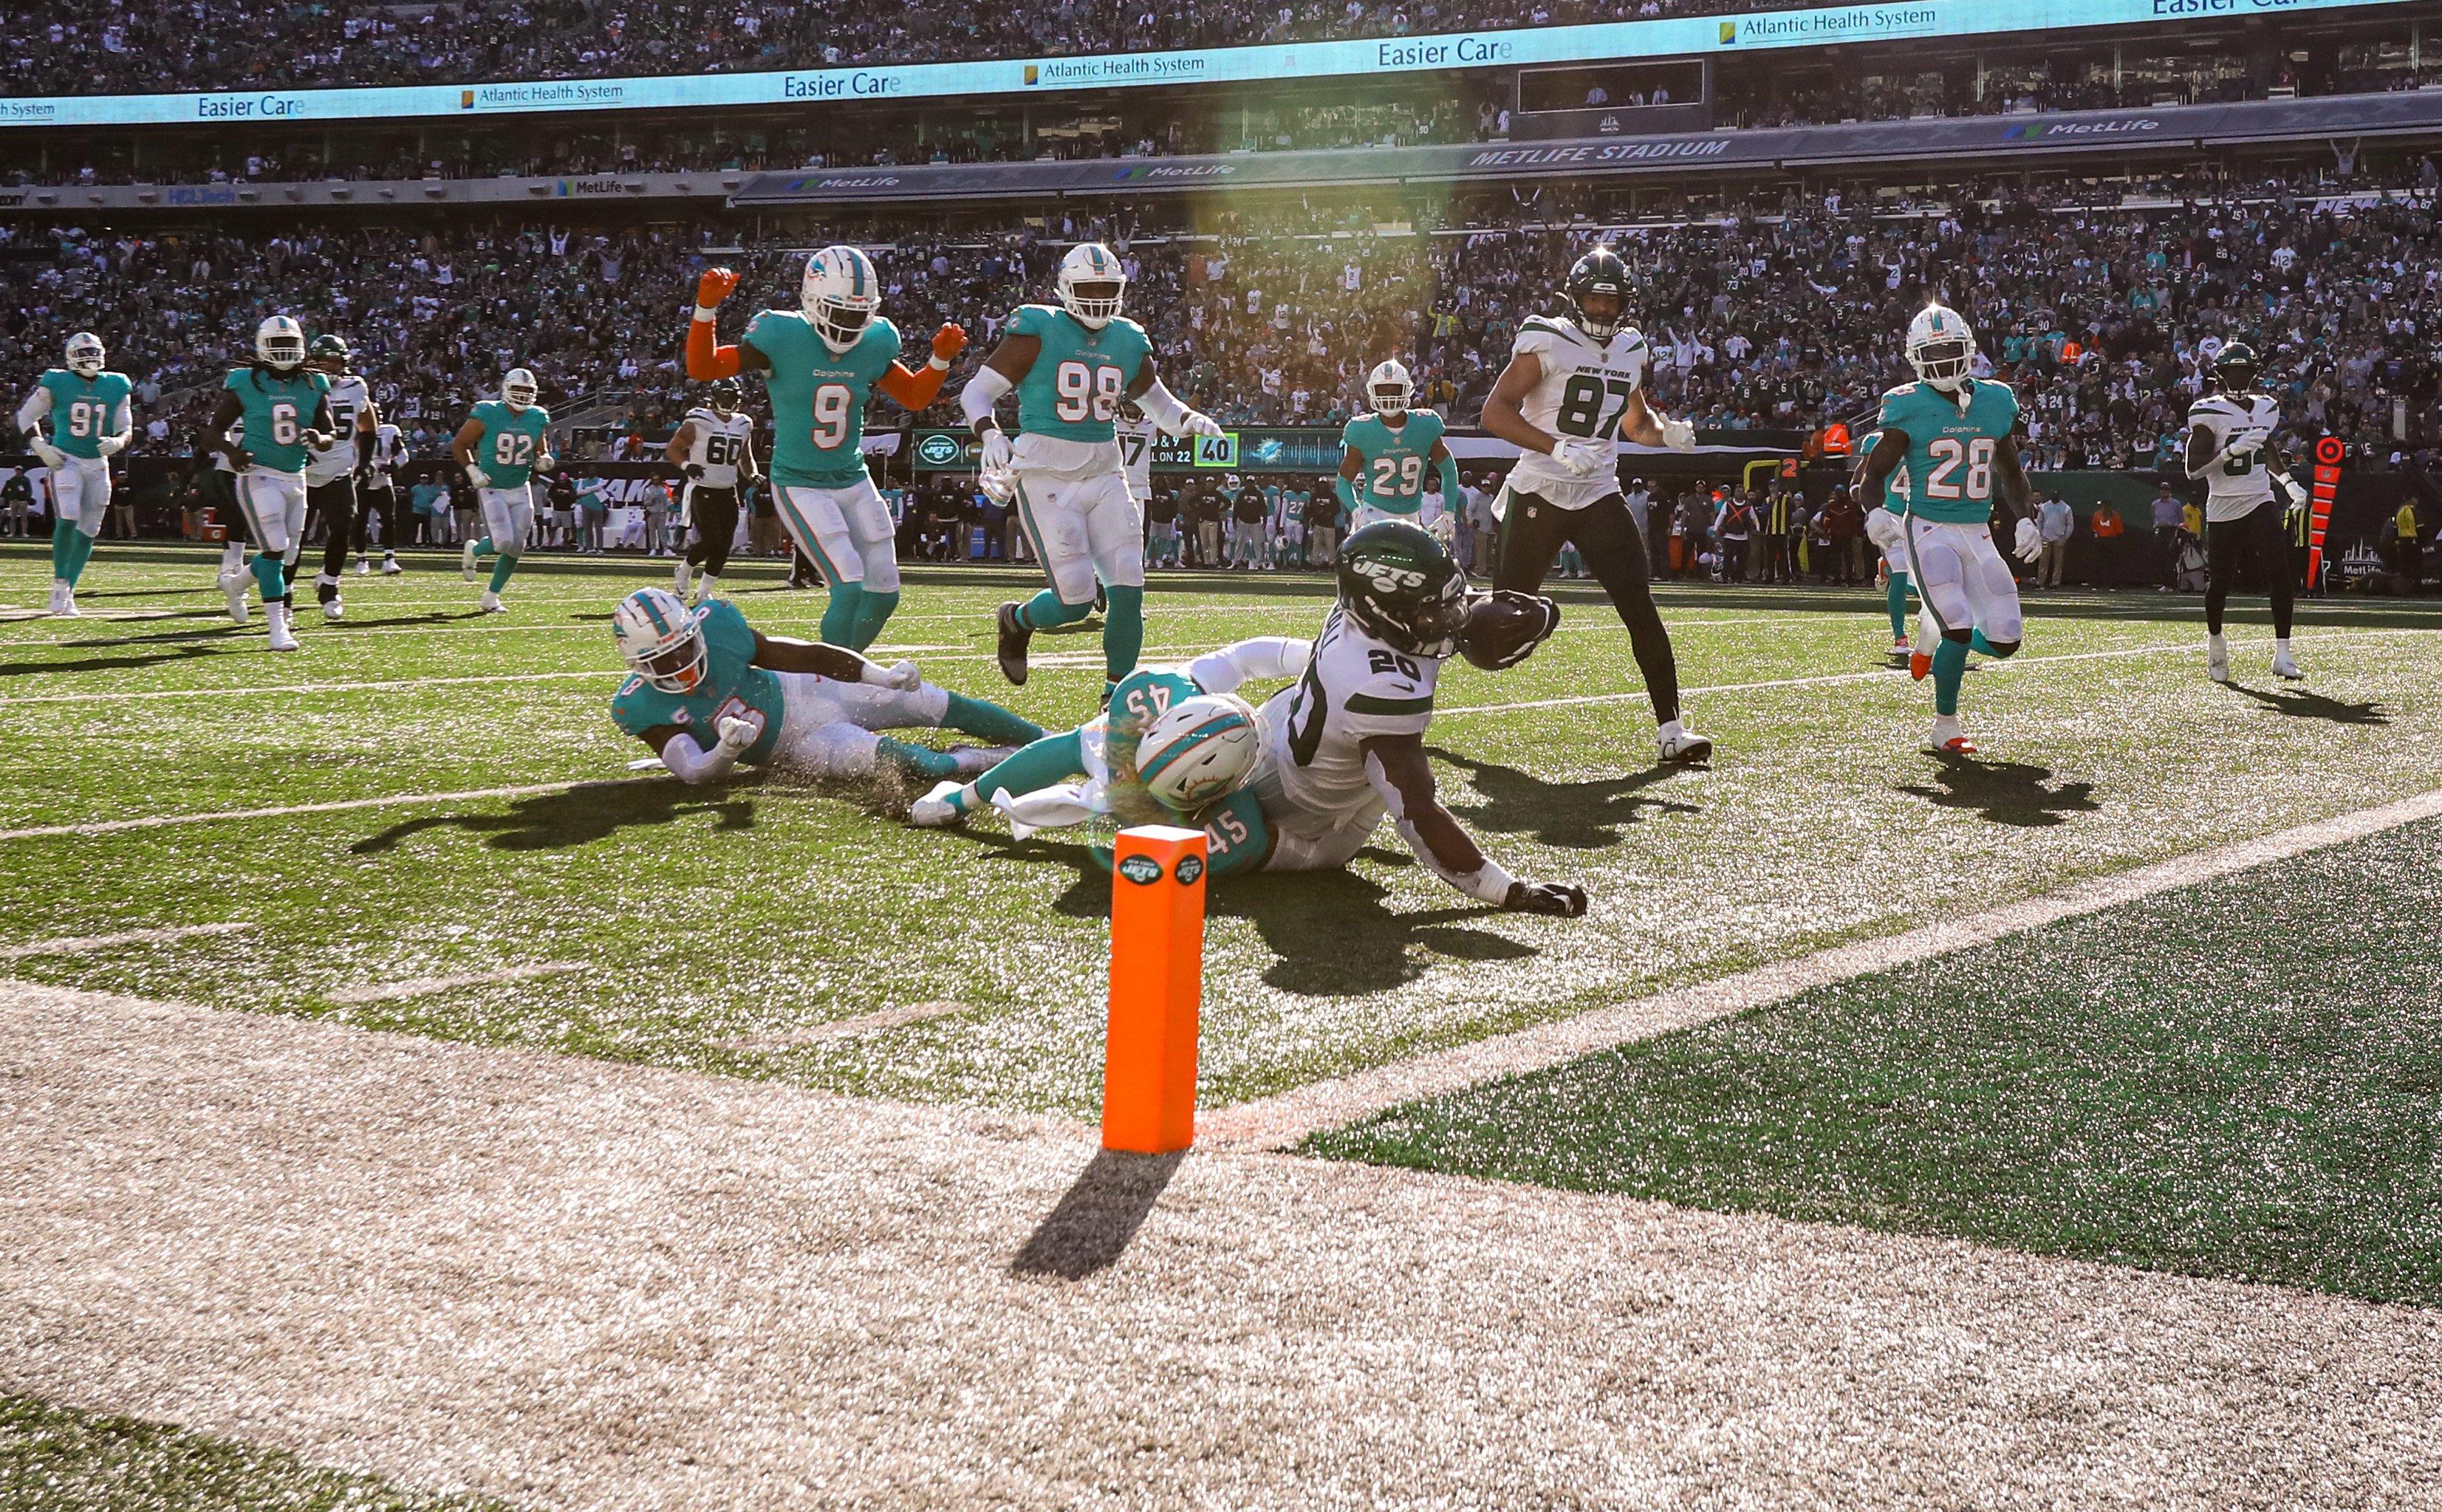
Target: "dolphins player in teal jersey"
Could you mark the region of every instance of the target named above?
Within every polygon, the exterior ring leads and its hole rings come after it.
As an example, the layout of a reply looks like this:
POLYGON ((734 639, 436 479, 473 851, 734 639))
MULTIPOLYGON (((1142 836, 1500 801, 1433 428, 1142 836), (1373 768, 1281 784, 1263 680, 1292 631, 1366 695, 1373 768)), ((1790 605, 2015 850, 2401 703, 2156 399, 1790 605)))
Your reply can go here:
POLYGON ((1919 313, 1909 327, 1905 352, 1919 380, 1886 392, 1880 410, 1881 435, 1868 455, 1861 481, 1864 496, 1905 507, 1900 522, 1912 578, 1923 603, 1923 625, 1909 665, 1914 677, 1934 676, 1936 715, 1930 744, 1940 752, 1970 755, 1977 749, 1958 717, 1959 695, 1970 648, 1998 659, 2015 653, 2022 640, 2023 621, 2014 576, 1993 544, 1990 526, 1996 502, 2016 519, 2013 552, 2031 564, 2042 554, 2032 497, 2014 440, 2019 406, 2006 384, 1973 378, 1974 334, 1959 313, 1935 303, 1919 313), (1905 469, 1905 501, 1887 494, 1892 472, 1905 469))
POLYGON ((1893 639, 1890 654, 1894 665, 1909 665, 1914 649, 1909 633, 1909 601, 1912 585, 1903 519, 1906 513, 1906 469, 1899 468, 1890 473, 1885 497, 1867 497, 1862 484, 1865 462, 1879 437, 1878 430, 1866 436, 1852 481, 1852 493, 1864 511, 1864 533, 1882 554, 1881 571, 1893 639))
POLYGON ((776 765, 816 778, 859 778, 885 769, 910 780, 944 780, 984 770, 1008 756, 1009 749, 1042 738, 1041 728, 999 706, 965 698, 922 682, 912 661, 885 668, 847 647, 761 634, 730 601, 715 600, 692 609, 667 589, 653 587, 633 592, 613 611, 614 643, 634 674, 614 694, 611 715, 619 727, 652 748, 664 768, 690 784, 717 779, 738 762, 776 765), (993 742, 990 747, 938 751, 880 737, 874 732, 903 728, 952 728, 993 742))
POLYGON ((1453 509, 1460 495, 1455 461, 1443 439, 1447 424, 1437 412, 1411 410, 1414 386, 1408 369, 1394 358, 1376 365, 1367 379, 1367 396, 1375 412, 1349 420, 1342 433, 1343 458, 1333 487, 1341 504, 1351 513, 1351 533, 1382 519, 1421 525, 1422 483, 1427 465, 1438 466, 1445 511, 1453 509))
POLYGON ((1011 317, 1004 338, 961 393, 962 411, 981 440, 982 485, 993 498, 1014 502, 1051 585, 1024 603, 1007 602, 997 610, 998 662, 1011 683, 1025 683, 1031 633, 1085 618, 1096 607, 1098 580, 1107 598, 1103 637, 1108 690, 1135 668, 1143 640, 1144 519, 1129 488, 1114 427, 1121 402, 1131 402, 1166 434, 1219 437, 1219 424, 1181 404, 1161 383, 1150 339, 1141 326, 1121 315, 1127 274, 1108 247, 1087 242, 1069 248, 1056 279, 1060 305, 1023 304, 1011 317), (1001 429, 993 409, 1013 389, 1017 394, 1019 432, 1014 442, 1001 429))
MULTIPOLYGON (((306 368, 307 347, 301 327, 289 316, 273 314, 257 327, 255 362, 228 374, 219 404, 199 432, 193 451, 198 458, 217 452, 228 459, 235 474, 235 494, 258 552, 249 563, 264 607, 270 650, 296 651, 289 569, 301 556, 307 501, 304 469, 309 451, 323 451, 337 444, 327 407, 329 377, 306 368), (231 439, 232 428, 239 428, 243 442, 231 439)), ((244 575, 224 573, 222 587, 231 599, 232 618, 243 618, 244 575)))
POLYGON ((102 527, 111 498, 110 458, 125 447, 132 436, 131 382, 123 373, 104 371, 105 350, 98 336, 80 332, 66 340, 64 367, 46 371, 17 412, 18 428, 28 433, 28 445, 49 469, 54 519, 49 613, 75 618, 74 590, 102 527), (44 416, 51 418, 50 436, 41 433, 44 416))
POLYGON ((478 606, 481 612, 497 612, 506 608, 499 596, 533 538, 534 510, 531 478, 552 471, 556 460, 548 448, 549 411, 538 403, 538 384, 530 370, 517 367, 503 376, 500 400, 478 402, 452 440, 451 452, 476 489, 486 535, 464 544, 461 576, 472 582, 480 556, 499 556, 478 606))
POLYGON ((803 269, 800 311, 764 310, 754 316, 738 346, 717 345, 717 306, 737 287, 738 274, 718 266, 702 274, 687 339, 686 371, 699 381, 734 376, 742 370, 764 372, 775 425, 769 474, 775 511, 800 552, 819 567, 830 590, 819 634, 826 643, 861 649, 872 645, 901 598, 894 524, 865 464, 862 443, 866 410, 878 391, 912 412, 930 406, 967 338, 962 327, 944 323, 932 337, 932 355, 920 371, 901 364, 902 337, 892 321, 880 316, 881 283, 870 260, 856 246, 832 246, 811 255, 803 269))

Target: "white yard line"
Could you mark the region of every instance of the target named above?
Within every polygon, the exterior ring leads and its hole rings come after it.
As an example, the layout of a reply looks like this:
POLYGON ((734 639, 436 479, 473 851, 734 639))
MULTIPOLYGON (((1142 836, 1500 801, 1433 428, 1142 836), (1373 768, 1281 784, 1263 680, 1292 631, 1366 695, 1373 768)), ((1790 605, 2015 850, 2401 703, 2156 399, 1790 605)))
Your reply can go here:
POLYGON ((1285 1148, 1317 1130, 1341 1126, 1401 1104, 1559 1065, 1596 1052, 1780 1001, 1817 987, 1936 957, 2057 922, 2442 815, 2442 788, 2414 797, 2155 864, 1960 919, 1770 965, 1248 1102, 1198 1115, 1197 1146, 1223 1149, 1285 1148))
POLYGON ((331 683, 298 683, 124 692, 120 691, 0 697, 0 706, 103 701, 116 702, 128 700, 239 697, 268 693, 294 693, 314 694, 407 689, 439 686, 625 677, 624 670, 607 669, 331 683))
POLYGON ((0 831, 0 841, 46 837, 98 834, 127 830, 225 821, 235 821, 386 807, 542 795, 586 787, 618 787, 635 779, 599 779, 588 778, 551 783, 444 792, 409 793, 302 805, 151 816, 140 818, 36 827, 0 831))
POLYGON ((88 952, 127 944, 151 943, 201 936, 224 935, 250 930, 257 926, 247 922, 225 922, 219 923, 135 930, 97 936, 59 938, 22 945, 0 947, 0 959, 88 952))
POLYGON ((715 1047, 737 1052, 770 1054, 783 1053, 809 1046, 843 1040, 973 1011, 973 1004, 936 1000, 883 1010, 781 1033, 711 1042, 715 1047))
POLYGON ((516 967, 488 972, 409 980, 339 989, 319 994, 330 1001, 352 1005, 392 1001, 438 993, 466 987, 502 983, 584 971, 589 968, 574 963, 547 963, 516 967))

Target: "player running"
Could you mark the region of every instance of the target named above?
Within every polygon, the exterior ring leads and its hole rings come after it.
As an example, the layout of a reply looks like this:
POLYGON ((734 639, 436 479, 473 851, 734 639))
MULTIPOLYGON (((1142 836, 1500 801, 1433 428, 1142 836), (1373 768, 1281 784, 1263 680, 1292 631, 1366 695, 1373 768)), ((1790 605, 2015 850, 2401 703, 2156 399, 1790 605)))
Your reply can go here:
POLYGON ((674 569, 674 592, 683 599, 689 595, 691 574, 701 570, 701 581, 695 584, 695 601, 700 604, 718 595, 720 576, 725 570, 738 522, 740 485, 761 482, 752 455, 753 418, 741 411, 742 389, 735 378, 712 380, 703 405, 690 410, 665 448, 666 460, 681 466, 685 477, 681 513, 697 533, 674 569))
POLYGON ((357 573, 361 575, 371 573, 368 526, 376 514, 382 521, 383 574, 395 575, 402 572, 395 551, 405 537, 398 470, 408 459, 402 428, 385 419, 374 426, 371 457, 358 486, 365 501, 357 536, 357 573))
POLYGON ((1864 438, 1850 489, 1865 508, 1864 532, 1883 556, 1880 571, 1893 639, 1889 655, 1894 665, 1904 666, 1910 664, 1914 649, 1909 631, 1909 600, 1912 588, 1903 519, 1906 514, 1904 469, 1891 472, 1884 497, 1868 499, 1864 492, 1865 463, 1880 434, 1876 431, 1864 438))
POLYGON ((854 651, 828 644, 768 636, 753 629, 734 604, 720 600, 691 609, 666 589, 647 588, 628 595, 613 613, 613 639, 633 674, 614 694, 611 716, 621 728, 651 747, 666 770, 690 784, 714 780, 738 763, 778 765, 816 778, 860 777, 886 769, 910 778, 935 781, 982 770, 1043 733, 1039 727, 994 704, 967 699, 921 681, 912 661, 885 668, 854 651), (993 749, 962 748, 940 752, 879 737, 876 730, 949 727, 992 742, 993 749))
POLYGON ((1143 519, 1132 496, 1115 429, 1120 405, 1131 401, 1166 434, 1217 437, 1224 433, 1217 422, 1187 408, 1163 387, 1146 331, 1121 315, 1127 273, 1107 247, 1088 243, 1070 247, 1057 273, 1059 307, 1030 303, 1013 312, 1005 337, 960 394, 964 415, 982 442, 983 485, 997 498, 1013 500, 1051 585, 1024 603, 1004 603, 997 611, 998 662, 1011 683, 1025 683, 1031 633, 1083 619, 1096 608, 1098 579, 1107 595, 1103 639, 1108 690, 1134 669, 1142 645, 1143 519), (1019 433, 1013 444, 995 419, 994 406, 1014 389, 1017 392, 1019 433))
POLYGON ((818 631, 823 642, 862 650, 872 645, 901 598, 893 523, 865 465, 862 445, 866 410, 877 391, 913 412, 930 406, 967 338, 962 327, 945 323, 932 337, 932 355, 920 371, 901 364, 902 337, 892 321, 880 316, 881 282, 868 257, 854 246, 832 246, 809 257, 801 282, 801 312, 763 309, 753 318, 738 346, 717 345, 717 309, 738 283, 736 272, 718 266, 702 273, 687 338, 687 373, 698 381, 733 377, 742 370, 764 372, 775 429, 771 465, 775 508, 798 549, 821 570, 831 595, 818 631))
POLYGON ((1411 410, 1415 385, 1408 369, 1394 358, 1378 364, 1367 378, 1366 392, 1374 412, 1349 420, 1342 432, 1343 457, 1333 489, 1352 518, 1352 531, 1385 519, 1421 525, 1430 523, 1419 518, 1425 467, 1437 465, 1445 507, 1459 498, 1456 463, 1443 439, 1447 425, 1437 412, 1411 410))
MULTIPOLYGON (((227 375, 220 403, 198 434, 196 456, 216 452, 226 458, 233 473, 235 496, 256 552, 249 564, 264 607, 269 650, 291 651, 301 648, 293 634, 292 568, 301 556, 306 511, 305 466, 312 452, 334 445, 328 405, 329 378, 306 366, 307 345, 301 326, 287 315, 273 315, 261 321, 256 334, 256 361, 227 375)), ((222 582, 234 620, 244 623, 244 575, 225 566, 222 582)))
POLYGON ((365 544, 366 527, 358 494, 359 480, 369 471, 379 415, 365 379, 352 372, 353 353, 344 339, 335 334, 317 336, 308 347, 308 362, 330 380, 327 401, 333 424, 334 444, 309 457, 305 470, 309 517, 319 516, 327 531, 324 561, 316 580, 317 595, 326 621, 338 621, 343 615, 340 581, 352 547, 361 553, 365 544))
POLYGON ((1955 755, 1975 753, 1957 712, 1970 648, 1997 659, 2013 655, 2021 644, 2023 622, 2014 576, 1993 544, 1990 526, 1996 501, 2017 519, 2013 551, 2030 564, 2042 553, 2031 493, 2014 441, 2019 407, 2008 386, 1970 375, 1976 350, 1973 331, 1956 311, 1932 303, 1911 321, 1904 353, 1919 380, 1886 392, 1880 406, 1881 433, 1868 455, 1860 484, 1867 498, 1888 497, 1886 507, 1899 507, 1910 577, 1923 602, 1923 625, 1909 664, 1913 677, 1934 676, 1936 711, 1931 746, 1955 755), (1891 474, 1905 469, 1904 498, 1887 489, 1891 474))
POLYGON ((500 595, 533 539, 535 512, 531 478, 552 470, 556 460, 548 449, 549 411, 538 403, 538 384, 530 370, 516 367, 503 376, 500 400, 480 401, 451 441, 451 452, 476 490, 486 532, 482 538, 465 542, 462 554, 462 578, 474 581, 479 557, 498 555, 490 578, 479 601, 480 612, 497 612, 506 609, 500 595))
POLYGON ((2208 675, 2214 683, 2232 683, 2223 628, 2226 600, 2251 556, 2268 580, 2276 640, 2272 671, 2285 681, 2304 678, 2291 650, 2294 590, 2282 505, 2276 503, 2272 471, 2287 471, 2287 459, 2271 439, 2282 421, 2278 400, 2257 389, 2259 362, 2251 348, 2234 341, 2218 352, 2213 364, 2217 392, 2198 399, 2191 408, 2183 458, 2188 478, 2206 479, 2208 675))
POLYGON ((1620 440, 1692 452, 1695 443, 1692 424, 1659 414, 1645 396, 1650 356, 1645 337, 1626 323, 1631 278, 1626 263, 1608 247, 1595 247, 1572 266, 1564 292, 1573 313, 1566 317, 1530 316, 1521 326, 1510 360, 1484 405, 1483 428, 1522 449, 1493 508, 1499 523, 1495 588, 1533 594, 1564 544, 1574 545, 1627 626, 1656 720, 1658 756, 1664 762, 1701 762, 1711 756, 1712 741, 1686 729, 1681 718, 1675 653, 1651 594, 1644 538, 1619 487, 1616 461, 1620 440))
POLYGON ((97 335, 82 332, 69 337, 64 351, 64 367, 47 370, 17 411, 17 427, 28 436, 28 446, 49 470, 53 509, 52 580, 47 610, 52 615, 78 617, 73 592, 98 540, 111 500, 110 459, 125 447, 132 436, 132 383, 124 374, 105 370, 106 351, 97 335), (50 436, 43 435, 42 421, 50 417, 50 436))

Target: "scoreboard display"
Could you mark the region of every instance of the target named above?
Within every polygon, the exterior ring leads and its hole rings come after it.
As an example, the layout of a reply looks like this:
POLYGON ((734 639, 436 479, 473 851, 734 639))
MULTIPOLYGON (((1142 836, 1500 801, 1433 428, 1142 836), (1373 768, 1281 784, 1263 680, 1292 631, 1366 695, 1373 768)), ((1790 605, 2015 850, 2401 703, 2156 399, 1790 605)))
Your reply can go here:
MULTIPOLYGON (((1327 427, 1232 428, 1220 437, 1160 437, 1156 440, 1153 464, 1157 472, 1182 473, 1215 469, 1257 473, 1331 473, 1339 468, 1341 453, 1340 429, 1327 427)), ((917 472, 975 470, 978 465, 975 441, 965 432, 951 430, 917 431, 910 453, 917 472)))

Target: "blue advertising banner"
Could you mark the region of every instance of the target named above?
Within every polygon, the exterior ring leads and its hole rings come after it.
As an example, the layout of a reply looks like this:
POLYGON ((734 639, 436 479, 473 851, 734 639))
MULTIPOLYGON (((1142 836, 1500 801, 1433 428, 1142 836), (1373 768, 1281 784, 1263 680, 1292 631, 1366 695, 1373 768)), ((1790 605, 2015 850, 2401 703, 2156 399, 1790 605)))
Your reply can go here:
POLYGON ((244 90, 216 93, 0 99, 0 126, 110 126, 212 121, 277 123, 585 111, 757 106, 1042 93, 1061 90, 1250 82, 1706 54, 1911 38, 1951 38, 2171 23, 2202 26, 2239 18, 2404 4, 2410 0, 1919 0, 1902 3, 1563 27, 1203 50, 715 75, 349 89, 244 90))

